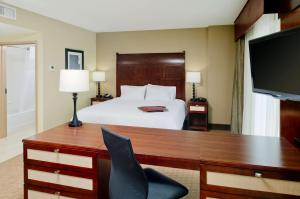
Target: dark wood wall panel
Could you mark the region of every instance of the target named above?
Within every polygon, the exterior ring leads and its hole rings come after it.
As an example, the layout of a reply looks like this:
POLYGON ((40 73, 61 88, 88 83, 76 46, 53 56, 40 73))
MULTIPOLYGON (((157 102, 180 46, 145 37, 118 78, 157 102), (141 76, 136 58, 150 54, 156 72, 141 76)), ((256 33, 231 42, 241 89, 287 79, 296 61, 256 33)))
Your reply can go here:
POLYGON ((264 11, 264 1, 262 0, 248 0, 246 4, 243 8, 239 15, 235 21, 234 23, 235 25, 235 38, 236 40, 243 36, 256 21, 263 15, 264 11))
POLYGON ((284 137, 297 147, 300 148, 300 104, 299 102, 287 101, 281 101, 281 113, 280 117, 281 123, 281 136, 284 137))
MULTIPOLYGON (((300 102, 286 101, 281 101, 281 113, 280 117, 281 123, 281 136, 286 138, 289 141, 300 149, 300 102)), ((287 14, 281 15, 281 29, 284 30, 295 27, 300 26, 300 8, 299 8, 295 10, 294 11, 287 14)))
POLYGON ((300 26, 300 8, 297 8, 296 10, 291 13, 286 14, 282 14, 280 15, 281 21, 281 29, 284 30, 298 26, 300 26))
POLYGON ((179 53, 156 53, 134 54, 117 54, 117 58, 116 85, 117 96, 120 96, 121 93, 120 88, 121 85, 144 85, 151 84, 169 86, 176 86, 176 98, 179 99, 185 100, 185 52, 179 53))
POLYGON ((251 27, 263 14, 278 13, 287 13, 297 8, 300 4, 300 0, 248 0, 239 15, 235 21, 235 37, 236 41, 238 39, 247 33, 247 32, 251 27))

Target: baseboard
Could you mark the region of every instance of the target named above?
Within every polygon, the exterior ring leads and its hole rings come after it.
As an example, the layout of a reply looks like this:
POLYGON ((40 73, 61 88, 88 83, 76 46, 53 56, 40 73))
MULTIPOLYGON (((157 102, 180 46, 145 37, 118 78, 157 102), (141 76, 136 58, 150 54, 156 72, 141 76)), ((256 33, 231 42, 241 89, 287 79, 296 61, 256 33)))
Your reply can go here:
POLYGON ((212 130, 217 130, 230 131, 231 129, 231 125, 227 124, 214 124, 210 123, 209 125, 209 129, 212 130))

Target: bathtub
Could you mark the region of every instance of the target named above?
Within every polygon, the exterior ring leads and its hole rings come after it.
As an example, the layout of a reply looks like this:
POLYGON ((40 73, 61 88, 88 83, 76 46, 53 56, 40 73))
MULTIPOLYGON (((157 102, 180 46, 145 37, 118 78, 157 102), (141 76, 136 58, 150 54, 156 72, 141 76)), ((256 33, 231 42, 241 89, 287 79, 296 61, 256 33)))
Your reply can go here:
POLYGON ((32 110, 28 110, 21 112, 10 114, 8 114, 7 119, 7 130, 8 134, 12 134, 17 133, 23 130, 27 130, 29 128, 35 128, 35 111, 33 108, 32 110))

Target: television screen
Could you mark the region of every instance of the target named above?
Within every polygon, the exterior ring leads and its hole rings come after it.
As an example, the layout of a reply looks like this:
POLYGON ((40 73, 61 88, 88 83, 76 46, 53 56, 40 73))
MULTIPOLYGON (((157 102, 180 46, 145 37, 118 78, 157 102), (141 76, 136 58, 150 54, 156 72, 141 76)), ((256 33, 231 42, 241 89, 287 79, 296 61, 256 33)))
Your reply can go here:
POLYGON ((267 94, 283 99, 287 99, 300 101, 300 28, 297 28, 277 33, 249 41, 250 58, 253 87, 253 91, 255 92, 267 94))

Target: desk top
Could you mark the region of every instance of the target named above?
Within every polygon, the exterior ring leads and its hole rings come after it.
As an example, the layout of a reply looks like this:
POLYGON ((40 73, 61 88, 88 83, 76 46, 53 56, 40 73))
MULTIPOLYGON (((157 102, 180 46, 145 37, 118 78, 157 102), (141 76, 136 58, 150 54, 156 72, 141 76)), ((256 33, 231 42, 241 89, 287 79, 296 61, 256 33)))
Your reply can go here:
POLYGON ((224 166, 232 166, 253 169, 276 169, 294 171, 300 172, 300 151, 282 138, 275 138, 255 136, 239 135, 213 131, 207 132, 184 131, 134 127, 110 125, 85 124, 81 127, 77 128, 70 128, 66 125, 62 125, 31 137, 24 140, 24 143, 41 144, 51 144, 75 147, 81 150, 87 150, 98 151, 101 157, 108 158, 107 151, 102 138, 101 130, 101 126, 128 137, 131 139, 134 151, 138 159, 142 159, 144 163, 151 162, 151 164, 165 165, 166 166, 176 163, 179 168, 198 169, 201 163, 224 166))

